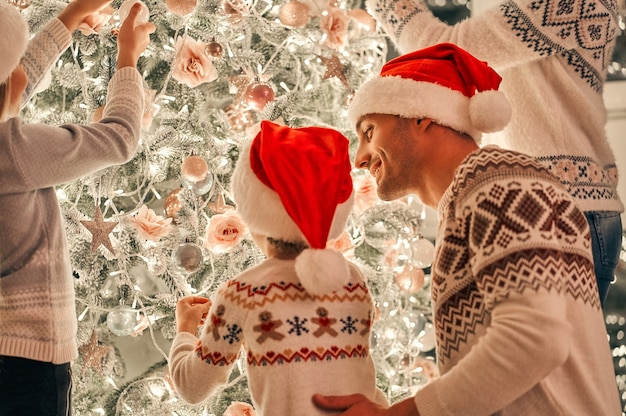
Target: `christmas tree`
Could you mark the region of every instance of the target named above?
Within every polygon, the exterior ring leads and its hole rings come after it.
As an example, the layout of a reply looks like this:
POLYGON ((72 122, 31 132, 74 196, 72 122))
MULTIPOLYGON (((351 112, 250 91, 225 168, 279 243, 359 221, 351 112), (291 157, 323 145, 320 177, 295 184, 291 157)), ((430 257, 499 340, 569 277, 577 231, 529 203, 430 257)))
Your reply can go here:
MULTIPOLYGON (((58 188, 71 253, 77 299, 79 358, 74 364, 73 408, 76 415, 133 414, 221 415, 232 402, 249 402, 244 364, 237 366, 228 385, 203 406, 188 406, 178 398, 168 378, 167 352, 155 339, 175 337, 174 303, 189 293, 209 297, 222 282, 264 259, 241 225, 229 193, 229 180, 240 150, 260 120, 268 119, 294 127, 317 125, 341 130, 355 144, 354 134, 346 119, 346 106, 357 87, 377 73, 388 55, 386 39, 358 1, 310 0, 297 1, 247 0, 145 0, 143 17, 154 23, 157 29, 137 67, 145 78, 146 104, 140 148, 133 160, 122 166, 107 169, 58 188), (126 366, 115 343, 126 336, 150 337, 162 359, 134 380, 124 382, 126 366)), ((367 173, 353 172, 358 199, 345 236, 331 243, 362 268, 376 302, 378 317, 372 328, 372 349, 379 375, 378 384, 392 402, 411 394, 435 374, 432 354, 434 339, 429 314, 429 269, 434 253, 433 243, 422 235, 426 209, 414 198, 386 204, 376 198, 375 184, 367 173)), ((115 70, 116 31, 134 0, 115 1, 76 33, 70 49, 62 55, 22 114, 27 121, 57 124, 98 121, 106 95, 106 87, 115 70)), ((34 33, 65 6, 66 1, 18 1, 34 33)))

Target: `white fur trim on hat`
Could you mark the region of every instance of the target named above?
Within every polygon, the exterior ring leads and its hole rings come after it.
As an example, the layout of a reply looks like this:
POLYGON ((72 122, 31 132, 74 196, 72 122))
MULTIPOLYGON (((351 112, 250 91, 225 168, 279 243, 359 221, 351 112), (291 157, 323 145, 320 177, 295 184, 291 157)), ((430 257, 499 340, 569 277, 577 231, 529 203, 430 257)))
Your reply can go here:
POLYGON ((470 99, 461 92, 434 83, 417 81, 397 76, 385 76, 372 79, 366 83, 357 91, 349 105, 348 116, 350 121, 354 126, 360 117, 369 114, 389 114, 396 115, 406 118, 431 118, 437 123, 468 134, 478 142, 482 135, 481 131, 475 128, 470 120, 469 107, 470 99))
POLYGON ((18 65, 24 54, 28 45, 29 33, 28 25, 19 11, 13 6, 9 4, 4 0, 0 0, 0 49, 2 57, 0 61, 0 83, 5 82, 13 71, 18 65))

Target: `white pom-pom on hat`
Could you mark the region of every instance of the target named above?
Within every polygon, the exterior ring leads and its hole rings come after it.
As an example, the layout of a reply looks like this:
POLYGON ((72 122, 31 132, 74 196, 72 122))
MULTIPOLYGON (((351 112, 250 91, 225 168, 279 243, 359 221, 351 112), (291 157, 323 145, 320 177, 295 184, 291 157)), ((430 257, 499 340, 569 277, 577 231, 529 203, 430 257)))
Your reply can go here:
POLYGON ((316 295, 321 295, 333 292, 340 289, 347 284, 350 278, 350 274, 347 262, 342 254, 332 249, 306 249, 296 258, 295 265, 296 273, 302 285, 307 292, 316 295))
POLYGON ((490 90, 477 93, 470 99, 469 108, 469 115, 473 126, 477 129, 483 132, 488 133, 500 131, 507 125, 511 118, 512 112, 510 105, 504 94, 500 91, 494 90, 490 90))
POLYGON ((2 0, 0 3, 0 49, 2 56, 0 63, 0 83, 5 82, 13 71, 19 64, 26 50, 28 44, 29 32, 28 26, 25 20, 19 11, 13 6, 2 0))

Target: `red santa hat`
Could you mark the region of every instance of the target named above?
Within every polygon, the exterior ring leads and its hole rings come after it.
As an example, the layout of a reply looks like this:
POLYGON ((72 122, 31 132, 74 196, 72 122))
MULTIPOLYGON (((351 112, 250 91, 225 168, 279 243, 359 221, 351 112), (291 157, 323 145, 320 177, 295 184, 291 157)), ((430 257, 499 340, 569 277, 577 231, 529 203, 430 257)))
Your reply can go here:
POLYGON ((0 0, 0 49, 2 57, 0 61, 0 83, 5 82, 13 71, 18 65, 25 52, 28 43, 29 33, 28 25, 18 10, 4 0, 0 0))
POLYGON ((312 294, 322 294, 334 291, 346 284, 350 276, 347 263, 342 254, 326 247, 327 240, 339 237, 344 229, 354 202, 348 139, 340 133, 332 129, 317 127, 293 128, 262 120, 259 132, 251 143, 244 146, 231 181, 231 188, 238 212, 251 231, 261 235, 288 242, 304 242, 309 246, 296 259, 296 272, 304 288, 312 294))
POLYGON ((354 125, 361 116, 369 114, 392 114, 407 118, 430 118, 440 124, 469 135, 479 143, 482 133, 501 131, 511 119, 511 108, 504 94, 498 90, 502 78, 487 63, 477 59, 466 51, 453 44, 443 43, 397 57, 384 65, 379 76, 367 82, 360 87, 349 105, 348 114, 350 120, 354 125))

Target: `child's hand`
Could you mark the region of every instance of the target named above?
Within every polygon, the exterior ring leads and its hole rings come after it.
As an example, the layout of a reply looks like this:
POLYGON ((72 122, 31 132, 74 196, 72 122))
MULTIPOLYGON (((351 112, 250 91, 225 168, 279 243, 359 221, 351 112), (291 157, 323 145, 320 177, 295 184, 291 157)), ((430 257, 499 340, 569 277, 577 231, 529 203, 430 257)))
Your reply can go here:
POLYGON ((177 332, 188 332, 194 335, 197 335, 198 327, 203 324, 211 306, 211 301, 206 298, 195 296, 187 296, 179 300, 176 305, 176 312, 177 332))
POLYGON ((118 45, 118 50, 117 69, 129 66, 135 67, 140 56, 144 51, 149 43, 149 35, 155 31, 155 26, 149 22, 142 24, 136 25, 136 20, 141 10, 141 4, 136 2, 130 10, 128 16, 124 21, 120 28, 117 41, 118 45))
POLYGON ((112 0, 72 0, 58 16, 58 18, 66 27, 68 31, 72 32, 77 29, 82 22, 89 16, 100 11, 110 4, 112 0))

